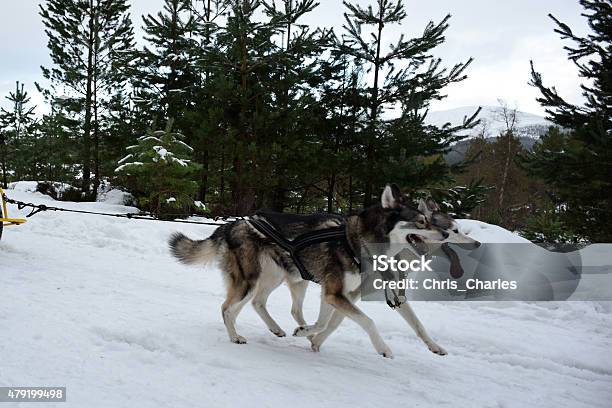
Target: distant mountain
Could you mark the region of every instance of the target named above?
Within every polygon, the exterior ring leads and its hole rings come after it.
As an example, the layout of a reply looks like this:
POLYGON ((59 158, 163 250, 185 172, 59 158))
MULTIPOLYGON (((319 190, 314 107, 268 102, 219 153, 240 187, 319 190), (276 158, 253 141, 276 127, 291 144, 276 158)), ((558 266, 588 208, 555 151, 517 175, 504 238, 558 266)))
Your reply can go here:
MULTIPOLYGON (((470 135, 480 135, 485 129, 485 137, 496 137, 507 128, 501 113, 502 109, 500 107, 488 106, 483 106, 477 118, 482 122, 472 130, 465 132, 470 135)), ((517 111, 517 121, 516 126, 518 133, 524 136, 532 136, 538 138, 545 133, 548 128, 552 123, 546 120, 544 117, 521 111, 517 111)), ((437 126, 441 126, 449 122, 453 125, 462 123, 463 119, 474 114, 478 108, 477 106, 468 106, 442 111, 429 112, 426 118, 426 122, 437 126)))
MULTIPOLYGON (((531 150, 537 141, 553 124, 541 116, 517 110, 516 132, 522 144, 526 149, 531 150)), ((468 131, 461 133, 470 136, 478 136, 483 135, 488 138, 493 138, 498 136, 507 129, 502 115, 500 107, 487 106, 483 106, 479 114, 480 123, 474 128, 468 131)), ((438 126, 442 126, 447 123, 454 125, 461 124, 464 118, 468 118, 475 113, 478 107, 474 106, 467 106, 443 111, 429 112, 426 118, 426 122, 438 126)), ((470 143, 469 138, 453 145, 452 149, 445 157, 448 162, 453 164, 463 159, 470 143)))

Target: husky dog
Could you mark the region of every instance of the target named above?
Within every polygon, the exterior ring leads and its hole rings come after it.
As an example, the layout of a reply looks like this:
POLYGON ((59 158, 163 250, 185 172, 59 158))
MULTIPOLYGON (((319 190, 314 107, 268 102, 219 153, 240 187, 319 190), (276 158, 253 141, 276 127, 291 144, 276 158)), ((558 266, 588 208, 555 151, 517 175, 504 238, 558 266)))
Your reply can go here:
POLYGON ((450 271, 451 276, 456 279, 460 278, 464 273, 457 254, 448 244, 452 243, 468 249, 474 249, 480 246, 479 242, 466 235, 461 233, 455 220, 447 214, 441 211, 437 203, 430 198, 426 200, 420 199, 418 208, 426 217, 432 227, 442 232, 446 237, 441 247, 442 250, 449 259, 451 264, 450 271))
MULTIPOLYGON (((286 335, 266 310, 266 302, 269 294, 285 280, 288 284, 292 298, 292 314, 299 326, 293 335, 310 337, 314 348, 325 339, 327 330, 333 331, 345 316, 356 322, 368 335, 376 351, 385 357, 392 358, 392 352, 380 335, 373 321, 353 303, 359 293, 360 279, 359 268, 345 246, 335 242, 326 242, 313 245, 302 250, 300 259, 321 286, 321 306, 317 324, 307 326, 302 313, 302 306, 308 281, 303 280, 291 257, 274 242, 254 228, 247 220, 240 220, 219 227, 208 239, 195 241, 179 233, 174 234, 170 240, 170 247, 174 256, 184 263, 189 264, 206 263, 218 258, 227 284, 227 297, 221 308, 223 318, 230 340, 235 343, 246 343, 246 339, 236 332, 235 321, 242 307, 251 299, 255 310, 273 333, 280 337, 286 335)), ((419 210, 409 206, 406 197, 402 196, 397 185, 387 185, 382 194, 380 202, 364 210, 357 215, 346 218, 330 215, 318 215, 302 216, 272 213, 257 215, 276 227, 289 240, 305 232, 345 225, 347 241, 353 252, 359 256, 362 243, 390 243, 420 245, 430 242, 440 242, 450 237, 442 226, 429 228, 426 216, 419 210)), ((446 353, 431 340, 410 308, 406 306, 401 312, 418 334, 435 353, 446 353)))
POLYGON ((445 237, 444 242, 462 245, 468 247, 468 248, 480 246, 480 243, 472 238, 460 232, 457 222, 449 215, 441 211, 437 203, 432 198, 425 199, 419 199, 418 210, 425 215, 426 218, 432 227, 442 232, 445 237))
MULTIPOLYGON (((474 249, 480 247, 480 242, 460 232, 457 222, 449 215, 441 211, 436 202, 432 198, 420 199, 417 209, 425 216, 428 223, 428 227, 440 232, 443 238, 436 244, 441 244, 441 248, 451 263, 451 274, 455 279, 464 274, 457 255, 447 244, 457 244, 467 249, 474 249)), ((394 308, 413 329, 421 340, 428 346, 429 350, 438 355, 447 355, 446 350, 434 342, 427 332, 409 304, 405 302, 394 308)), ((343 321, 344 315, 335 310, 326 323, 317 322, 315 326, 325 327, 323 331, 319 331, 313 336, 309 336, 312 350, 318 352, 323 343, 343 321)), ((361 292, 357 290, 349 294, 349 300, 355 301, 361 292)))

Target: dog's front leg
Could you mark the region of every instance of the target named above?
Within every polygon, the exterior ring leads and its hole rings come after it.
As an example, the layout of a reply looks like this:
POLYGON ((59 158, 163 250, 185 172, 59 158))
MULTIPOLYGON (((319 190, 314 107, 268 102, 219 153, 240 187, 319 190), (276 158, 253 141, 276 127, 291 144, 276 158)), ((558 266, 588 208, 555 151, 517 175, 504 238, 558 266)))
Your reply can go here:
MULTIPOLYGON (((337 329, 346 316, 335 309, 325 329, 317 334, 310 338, 311 343, 311 347, 313 351, 318 352, 321 346, 326 339, 337 329)), ((354 302, 358 297, 360 293, 360 288, 346 295, 350 300, 354 302)))
POLYGON ((379 354, 387 358, 394 358, 391 350, 380 335, 373 320, 366 315, 344 295, 339 293, 333 294, 326 294, 326 301, 335 307, 336 310, 348 317, 360 326, 368 335, 378 354, 379 354))
POLYGON ((309 338, 311 345, 311 349, 316 352, 319 352, 322 344, 339 326, 346 316, 335 309, 327 326, 324 330, 309 338))
POLYGON ((408 303, 404 303, 397 307, 396 309, 400 315, 404 318, 415 332, 420 339, 428 346, 429 350, 436 354, 441 355, 447 355, 446 350, 437 344, 429 335, 409 304, 408 303))

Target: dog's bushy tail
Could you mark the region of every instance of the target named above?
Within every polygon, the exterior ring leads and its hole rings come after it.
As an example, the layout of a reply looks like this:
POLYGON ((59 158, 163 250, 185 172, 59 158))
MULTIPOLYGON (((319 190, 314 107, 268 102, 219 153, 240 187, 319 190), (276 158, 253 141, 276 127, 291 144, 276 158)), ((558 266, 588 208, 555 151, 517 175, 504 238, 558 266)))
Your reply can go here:
POLYGON ((217 246, 212 239, 198 240, 193 240, 181 233, 176 232, 170 237, 169 244, 172 255, 185 264, 203 264, 211 261, 214 259, 217 252, 217 246))

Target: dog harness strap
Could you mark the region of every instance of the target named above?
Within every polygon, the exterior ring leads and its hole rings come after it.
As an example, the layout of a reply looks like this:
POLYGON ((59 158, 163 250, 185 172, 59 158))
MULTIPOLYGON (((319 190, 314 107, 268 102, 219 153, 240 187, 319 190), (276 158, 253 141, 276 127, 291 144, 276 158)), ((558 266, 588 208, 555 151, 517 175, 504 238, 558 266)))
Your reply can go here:
POLYGON ((247 221, 261 233, 271 239, 282 248, 288 252, 292 252, 292 247, 291 242, 286 239, 276 231, 276 229, 267 222, 263 220, 251 218, 247 221))
POLYGON ((273 241, 289 254, 300 273, 302 279, 317 282, 315 278, 302 263, 298 256, 299 252, 306 247, 317 244, 327 242, 337 241, 341 242, 355 263, 359 266, 360 264, 359 260, 348 242, 346 235, 346 226, 344 225, 306 232, 291 240, 286 239, 281 233, 262 217, 257 218, 250 218, 248 221, 256 230, 273 241))
POLYGON ((295 251, 294 241, 290 241, 285 238, 271 225, 266 221, 260 218, 251 218, 247 221, 261 233, 273 241, 289 254, 300 273, 302 279, 316 282, 314 276, 309 272, 298 258, 295 251))

